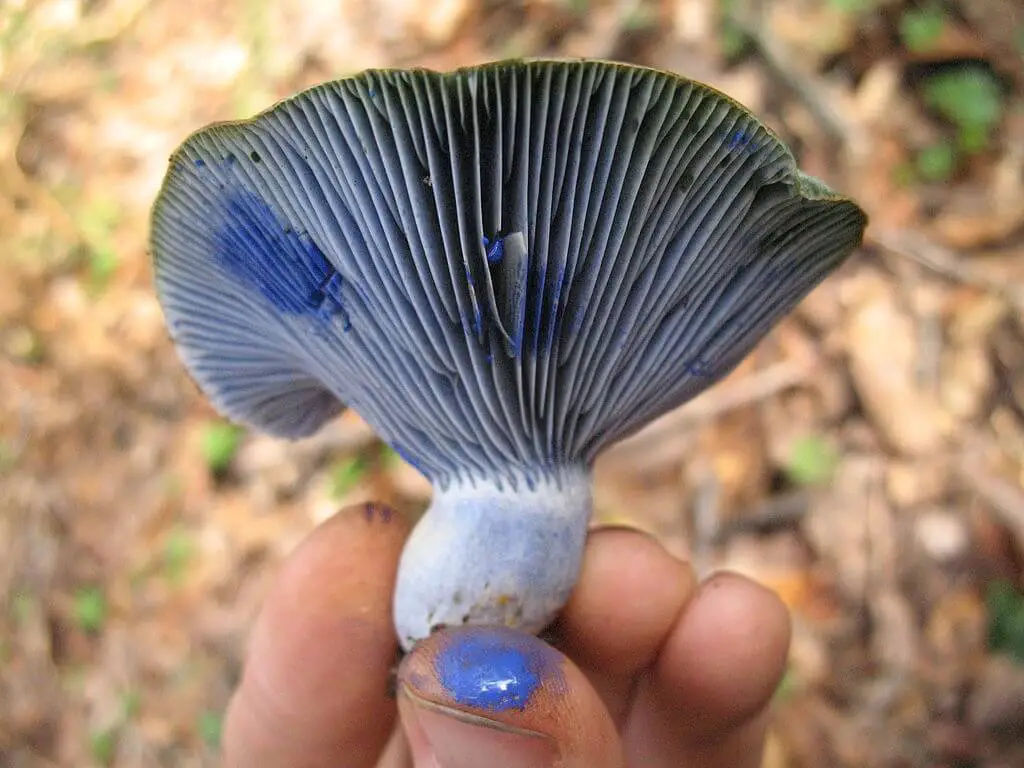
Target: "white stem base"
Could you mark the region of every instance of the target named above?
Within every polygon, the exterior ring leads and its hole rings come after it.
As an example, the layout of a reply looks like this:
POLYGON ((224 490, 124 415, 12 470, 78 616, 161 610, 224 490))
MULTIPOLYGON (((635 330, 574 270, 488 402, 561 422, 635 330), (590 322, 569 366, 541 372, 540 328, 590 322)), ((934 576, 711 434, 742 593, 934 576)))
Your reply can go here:
POLYGON ((516 491, 483 479, 456 485, 435 494, 432 504, 414 529, 401 555, 394 604, 394 617, 401 644, 407 650, 438 627, 464 624, 503 625, 538 632, 549 624, 565 604, 578 578, 591 510, 590 473, 583 467, 569 467, 558 470, 558 480, 542 480, 530 489, 521 481, 516 491))

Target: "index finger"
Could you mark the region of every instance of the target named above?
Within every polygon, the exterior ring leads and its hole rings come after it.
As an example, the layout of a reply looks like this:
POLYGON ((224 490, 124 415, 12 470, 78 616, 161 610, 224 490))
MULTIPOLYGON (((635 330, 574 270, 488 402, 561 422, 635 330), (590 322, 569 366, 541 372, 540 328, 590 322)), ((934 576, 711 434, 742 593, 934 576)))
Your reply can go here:
POLYGON ((387 679, 398 649, 391 613, 391 603, 398 558, 409 528, 404 518, 381 504, 368 504, 347 508, 312 533, 286 561, 254 627, 242 681, 229 707, 225 722, 224 747, 225 765, 258 768, 333 766, 372 766, 384 747, 394 723, 396 704, 387 694, 387 679))

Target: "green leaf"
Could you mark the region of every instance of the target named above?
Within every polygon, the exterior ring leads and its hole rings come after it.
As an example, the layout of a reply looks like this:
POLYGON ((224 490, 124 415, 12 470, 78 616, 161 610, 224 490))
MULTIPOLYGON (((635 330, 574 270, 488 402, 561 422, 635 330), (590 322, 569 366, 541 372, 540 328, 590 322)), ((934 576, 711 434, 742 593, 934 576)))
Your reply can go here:
POLYGON ((135 718, 138 714, 141 708, 141 695, 138 691, 132 690, 124 692, 121 696, 120 701, 121 716, 123 720, 130 720, 135 718))
POLYGON ((119 265, 119 259, 117 253, 109 245, 103 245, 91 251, 89 259, 89 274, 92 287, 98 291, 103 290, 116 272, 119 265))
POLYGON ((222 728, 222 715, 216 711, 206 710, 199 714, 197 729, 200 736, 205 743, 210 747, 215 748, 219 746, 221 740, 222 728))
POLYGON ((916 168, 919 176, 926 181, 933 182, 947 181, 956 169, 957 159, 955 148, 947 142, 941 142, 926 147, 919 152, 916 159, 916 168))
POLYGON ((828 0, 830 6, 837 10, 850 15, 860 15, 872 10, 875 4, 876 0, 828 0))
POLYGON ((802 486, 825 484, 830 481, 838 465, 839 457, 833 448, 820 436, 809 435, 798 439, 793 445, 786 471, 792 482, 802 486))
POLYGON ((241 442, 243 431, 240 427, 226 422, 213 422, 206 426, 202 435, 201 448, 204 459, 211 473, 220 474, 227 470, 234 458, 241 442))
POLYGON ((936 74, 926 80, 923 87, 923 96, 926 104, 959 128, 959 141, 961 148, 968 152, 976 152, 987 148, 991 132, 1001 120, 1004 108, 1001 87, 989 71, 979 66, 968 66, 936 74))
POLYGON ((187 567, 193 556, 195 551, 193 540, 187 531, 177 527, 170 534, 165 542, 163 556, 165 573, 169 581, 173 584, 179 584, 183 580, 187 567))
POLYGON ((986 600, 988 619, 988 647, 991 652, 1006 654, 1019 663, 1024 663, 1024 597, 1011 583, 1000 581, 989 585, 986 600))
POLYGON ((723 57, 728 60, 737 59, 745 53, 750 45, 750 41, 746 33, 736 23, 725 21, 720 25, 719 40, 719 48, 723 57))
POLYGON ((352 489, 356 487, 366 472, 366 464, 361 457, 355 456, 338 462, 332 467, 329 483, 329 495, 332 500, 340 502, 352 489))
POLYGON ((113 762, 116 751, 117 741, 117 728, 106 728, 104 729, 92 732, 89 736, 89 750, 92 757, 93 761, 102 765, 109 765, 113 762))
POLYGON ((81 629, 90 632, 97 632, 102 629, 106 617, 107 607, 104 595, 98 587, 84 587, 76 591, 73 600, 73 613, 75 621, 81 629))
POLYGON ((930 5, 924 8, 916 10, 908 9, 902 16, 899 26, 900 37, 907 49, 913 52, 924 52, 930 50, 940 38, 945 28, 945 13, 939 5, 930 5))

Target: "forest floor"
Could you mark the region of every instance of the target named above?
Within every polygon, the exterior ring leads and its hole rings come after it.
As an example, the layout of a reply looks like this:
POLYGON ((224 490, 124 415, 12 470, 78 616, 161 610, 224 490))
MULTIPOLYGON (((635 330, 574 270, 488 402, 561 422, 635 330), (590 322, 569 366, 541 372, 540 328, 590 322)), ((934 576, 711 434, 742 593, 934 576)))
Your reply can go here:
POLYGON ((789 671, 778 693, 765 766, 1024 766, 1024 215, 1024 9, 1014 0, 907 2, 900 0, 683 0, 363 1, 7 0, 0 7, 0 760, 2 766, 182 766, 215 765, 222 711, 238 675, 248 627, 283 555, 342 504, 376 498, 413 512, 425 506, 430 486, 349 413, 306 441, 290 444, 225 425, 189 380, 170 343, 151 282, 147 216, 173 149, 193 130, 215 120, 246 117, 305 86, 379 65, 445 68, 516 56, 611 58, 656 66, 710 83, 751 108, 793 147, 803 169, 855 198, 872 217, 863 248, 783 322, 726 381, 604 455, 597 466, 596 517, 646 527, 704 572, 727 566, 776 588, 793 611, 794 638, 789 671))

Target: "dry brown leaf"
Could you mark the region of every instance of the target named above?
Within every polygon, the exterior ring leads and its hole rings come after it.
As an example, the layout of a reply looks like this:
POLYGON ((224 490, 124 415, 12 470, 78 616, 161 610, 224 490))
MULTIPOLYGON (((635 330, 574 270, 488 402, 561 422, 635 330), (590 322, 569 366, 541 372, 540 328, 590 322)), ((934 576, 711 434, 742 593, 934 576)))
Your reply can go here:
POLYGON ((923 389, 917 382, 920 362, 920 338, 911 318, 899 310, 893 289, 884 283, 876 282, 866 287, 865 294, 850 310, 845 328, 848 359, 853 383, 869 417, 890 445, 902 454, 917 455, 939 450, 952 426, 951 420, 934 393, 923 389))

